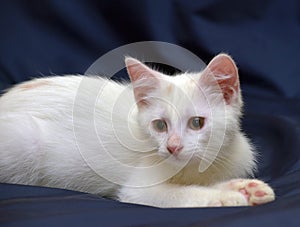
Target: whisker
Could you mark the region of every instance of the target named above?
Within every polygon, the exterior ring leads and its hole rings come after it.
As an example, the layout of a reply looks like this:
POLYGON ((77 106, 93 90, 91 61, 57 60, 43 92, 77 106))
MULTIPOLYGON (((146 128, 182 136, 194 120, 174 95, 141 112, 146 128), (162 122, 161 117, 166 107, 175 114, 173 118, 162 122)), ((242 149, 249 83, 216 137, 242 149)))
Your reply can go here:
POLYGON ((200 155, 197 155, 205 161, 207 162, 211 162, 211 168, 213 168, 217 171, 225 171, 229 174, 227 175, 232 175, 232 173, 229 169, 229 165, 233 165, 233 163, 230 159, 226 159, 225 157, 220 156, 216 156, 208 154, 207 153, 204 157, 200 157, 200 155))
POLYGON ((149 160, 147 161, 150 161, 152 165, 155 165, 160 163, 164 157, 160 157, 157 153, 158 152, 153 152, 153 153, 146 155, 142 156, 138 159, 136 161, 138 162, 143 161, 147 159, 149 160), (150 158, 154 157, 153 158, 153 159, 150 158))

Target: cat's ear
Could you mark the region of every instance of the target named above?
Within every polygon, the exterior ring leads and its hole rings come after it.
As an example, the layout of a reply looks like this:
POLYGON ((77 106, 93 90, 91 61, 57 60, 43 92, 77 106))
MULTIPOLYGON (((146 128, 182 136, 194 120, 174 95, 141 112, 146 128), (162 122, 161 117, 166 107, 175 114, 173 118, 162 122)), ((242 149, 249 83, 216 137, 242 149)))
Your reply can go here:
POLYGON ((130 57, 126 57, 125 62, 128 74, 132 83, 134 94, 138 107, 144 107, 148 105, 149 105, 149 96, 159 85, 159 80, 160 74, 156 71, 151 69, 141 62, 135 59, 130 57))
POLYGON ((239 78, 238 74, 238 70, 234 61, 229 55, 225 54, 220 54, 213 58, 206 68, 202 73, 201 80, 207 83, 216 82, 219 86, 223 94, 224 99, 227 105, 231 105, 234 100, 238 100, 238 98, 240 91, 239 78))

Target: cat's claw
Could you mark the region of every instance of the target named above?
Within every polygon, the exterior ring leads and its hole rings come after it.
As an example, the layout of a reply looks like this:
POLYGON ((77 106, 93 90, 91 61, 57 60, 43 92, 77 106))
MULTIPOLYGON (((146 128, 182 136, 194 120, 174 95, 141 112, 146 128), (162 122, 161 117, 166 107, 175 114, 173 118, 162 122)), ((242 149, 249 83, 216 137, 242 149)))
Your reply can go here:
POLYGON ((230 181, 223 183, 220 185, 222 188, 240 192, 244 195, 248 202, 248 205, 258 205, 270 202, 274 200, 275 199, 275 195, 273 189, 267 184, 262 181, 255 179, 235 179, 230 181))

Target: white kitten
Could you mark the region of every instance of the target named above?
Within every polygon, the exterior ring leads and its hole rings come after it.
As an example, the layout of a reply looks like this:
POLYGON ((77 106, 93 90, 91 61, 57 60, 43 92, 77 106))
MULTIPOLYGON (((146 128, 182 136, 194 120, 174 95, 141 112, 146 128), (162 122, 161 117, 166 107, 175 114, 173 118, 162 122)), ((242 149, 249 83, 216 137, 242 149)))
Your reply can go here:
POLYGON ((255 154, 247 139, 240 131, 240 121, 242 102, 237 69, 234 62, 228 55, 220 54, 214 58, 202 73, 186 73, 172 77, 153 70, 133 58, 126 58, 126 65, 132 84, 121 84, 102 78, 78 76, 55 77, 38 79, 23 83, 11 89, 0 98, 0 182, 56 187, 81 191, 114 198, 125 202, 143 204, 161 207, 191 207, 245 205, 261 204, 274 200, 273 190, 266 184, 259 180, 235 179, 252 175, 255 168, 255 154))

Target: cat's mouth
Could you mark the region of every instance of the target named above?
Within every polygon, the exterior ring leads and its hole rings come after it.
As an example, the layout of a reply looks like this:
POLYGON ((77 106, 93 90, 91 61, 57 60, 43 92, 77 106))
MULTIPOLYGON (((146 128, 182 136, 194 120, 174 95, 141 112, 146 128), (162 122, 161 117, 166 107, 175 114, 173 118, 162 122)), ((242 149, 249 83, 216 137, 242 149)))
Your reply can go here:
POLYGON ((199 155, 194 152, 188 152, 180 151, 182 152, 174 153, 169 153, 164 156, 165 159, 170 159, 175 162, 189 162, 193 160, 194 162, 195 160, 200 161, 202 159, 199 155))

